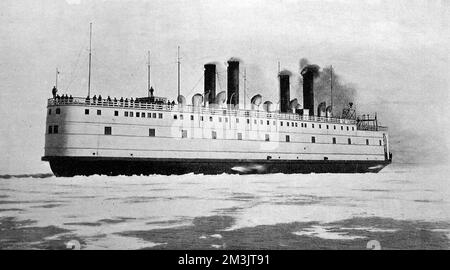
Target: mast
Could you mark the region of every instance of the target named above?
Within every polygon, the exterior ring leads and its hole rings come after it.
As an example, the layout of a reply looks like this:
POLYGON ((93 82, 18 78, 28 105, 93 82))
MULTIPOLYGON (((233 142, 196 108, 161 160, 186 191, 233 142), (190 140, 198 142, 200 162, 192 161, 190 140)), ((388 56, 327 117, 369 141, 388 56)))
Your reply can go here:
POLYGON ((246 68, 244 68, 244 111, 246 108, 246 79, 247 81, 246 74, 246 68))
POLYGON ((59 72, 57 67, 56 69, 56 73, 55 76, 56 74, 55 86, 56 90, 58 87, 58 76, 59 72))
POLYGON ((148 51, 148 60, 147 64, 148 70, 148 97, 150 97, 150 89, 151 85, 150 81, 151 83, 150 78, 150 51, 148 51))
POLYGON ((177 100, 179 95, 180 97, 180 58, 179 54, 180 50, 180 46, 178 46, 177 49, 177 68, 178 66, 177 72, 178 70, 177 75, 178 75, 177 80, 177 88, 178 92, 176 93, 178 93, 177 100))
POLYGON ((88 97, 90 97, 90 92, 91 76, 91 49, 92 33, 92 23, 90 23, 90 32, 89 49, 89 67, 88 84, 88 97))
POLYGON ((332 65, 330 66, 331 72, 331 76, 330 91, 331 103, 330 101, 331 105, 330 103, 331 109, 331 114, 333 111, 333 69, 332 65))
POLYGON ((277 74, 278 86, 279 100, 277 104, 278 104, 278 107, 280 113, 281 111, 281 96, 280 92, 281 94, 280 81, 280 61, 277 62, 278 70, 277 74))

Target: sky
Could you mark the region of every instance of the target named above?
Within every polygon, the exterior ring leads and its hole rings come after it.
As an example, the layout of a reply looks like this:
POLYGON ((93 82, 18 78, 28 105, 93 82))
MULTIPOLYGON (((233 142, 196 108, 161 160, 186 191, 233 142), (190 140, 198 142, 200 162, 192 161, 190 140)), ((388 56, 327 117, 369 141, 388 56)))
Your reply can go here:
POLYGON ((319 0, 315 1, 295 0, 178 0, 119 1, 109 0, 61 0, 15 1, 3 0, 0 5, 0 147, 3 153, 0 157, 0 173, 45 172, 50 170, 48 164, 39 160, 44 152, 46 105, 55 81, 55 68, 60 70, 58 86, 59 92, 83 97, 87 95, 89 33, 89 23, 93 22, 91 95, 135 97, 147 95, 147 51, 151 52, 151 81, 157 95, 175 99, 177 90, 177 68, 176 63, 177 45, 181 51, 181 91, 189 102, 193 94, 203 92, 203 64, 216 61, 219 73, 218 91, 226 89, 226 61, 231 57, 241 58, 241 72, 245 67, 247 75, 247 102, 254 94, 261 94, 264 100, 278 102, 277 63, 294 73, 291 79, 291 98, 302 98, 297 83, 300 58, 307 58, 309 62, 323 67, 331 65, 344 83, 357 89, 355 103, 360 114, 377 112, 381 124, 389 126, 394 157, 397 161, 430 163, 448 162, 449 136, 449 33, 450 3, 445 0, 401 0, 395 1, 373 0, 319 0))

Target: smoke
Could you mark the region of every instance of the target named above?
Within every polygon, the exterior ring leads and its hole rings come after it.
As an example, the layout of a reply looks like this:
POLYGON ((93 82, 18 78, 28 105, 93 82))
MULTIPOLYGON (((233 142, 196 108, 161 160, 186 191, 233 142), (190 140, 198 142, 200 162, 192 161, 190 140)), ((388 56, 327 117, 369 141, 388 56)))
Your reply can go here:
MULTIPOLYGON (((333 96, 333 107, 332 111, 334 116, 341 116, 343 109, 351 102, 356 104, 357 92, 355 86, 350 83, 344 83, 339 75, 333 67, 333 71, 329 65, 319 70, 318 75, 314 81, 314 90, 315 108, 317 108, 320 103, 325 102, 327 106, 331 105, 331 75, 332 73, 333 96)), ((302 58, 299 62, 299 72, 311 66, 307 58, 302 58)), ((303 78, 299 75, 299 83, 298 92, 299 96, 302 96, 303 78)))
POLYGON ((303 59, 300 59, 299 64, 300 68, 299 73, 300 73, 302 69, 308 65, 309 65, 309 61, 305 58, 301 58, 303 59))
POLYGON ((288 70, 285 69, 279 72, 279 76, 288 75, 286 76, 291 76, 292 74, 293 73, 288 70))
POLYGON ((355 87, 351 84, 347 84, 343 83, 340 77, 333 68, 333 71, 330 65, 323 68, 319 73, 319 77, 316 79, 314 87, 315 93, 315 103, 319 104, 320 103, 325 101, 327 105, 331 105, 331 82, 333 87, 333 106, 332 111, 334 116, 340 116, 344 108, 351 102, 356 103, 356 91, 355 87))
POLYGON ((320 74, 319 75, 320 67, 317 65, 308 65, 306 66, 302 69, 301 74, 308 73, 308 72, 312 73, 314 78, 317 78, 320 74))
POLYGON ((240 58, 236 57, 232 57, 228 59, 228 62, 238 62, 243 63, 243 60, 240 58))

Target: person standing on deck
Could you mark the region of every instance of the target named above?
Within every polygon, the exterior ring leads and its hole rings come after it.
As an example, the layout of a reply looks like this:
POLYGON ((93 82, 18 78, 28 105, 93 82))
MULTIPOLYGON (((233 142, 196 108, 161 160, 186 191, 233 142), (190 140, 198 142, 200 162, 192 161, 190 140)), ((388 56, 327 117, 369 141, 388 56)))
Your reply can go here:
POLYGON ((54 99, 56 98, 57 90, 56 86, 54 86, 52 90, 52 94, 54 99))

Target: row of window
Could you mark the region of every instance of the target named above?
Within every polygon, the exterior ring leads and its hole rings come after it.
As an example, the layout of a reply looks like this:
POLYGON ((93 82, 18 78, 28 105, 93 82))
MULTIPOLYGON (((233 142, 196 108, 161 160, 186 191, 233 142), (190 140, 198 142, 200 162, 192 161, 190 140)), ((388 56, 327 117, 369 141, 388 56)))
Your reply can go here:
MULTIPOLYGON (((135 117, 139 118, 157 118, 161 119, 163 118, 163 114, 161 113, 152 113, 148 112, 147 114, 144 112, 135 112, 135 114, 134 113, 133 111, 125 111, 124 114, 125 117, 132 117, 135 115, 135 117)), ((116 116, 118 116, 118 111, 115 111, 114 114, 116 116)))
MULTIPOLYGON (((149 113, 142 112, 124 111, 124 116, 127 117, 134 117, 134 115, 139 118, 157 118, 161 119, 163 118, 163 114, 161 113, 153 113, 147 112, 149 113)), ((90 114, 90 110, 89 109, 85 109, 85 115, 89 115, 90 114)), ((114 116, 119 116, 119 111, 115 110, 114 112, 114 116)), ((97 115, 101 115, 102 113, 102 111, 101 110, 97 110, 97 115)))
MULTIPOLYGON (((56 108, 55 110, 55 114, 60 114, 61 111, 60 108, 56 108)), ((52 109, 49 109, 48 112, 49 115, 51 115, 52 111, 52 109)))
MULTIPOLYGON (((107 126, 105 127, 104 128, 104 134, 107 135, 112 135, 112 127, 108 126, 107 126)), ((151 129, 153 128, 149 129, 149 135, 150 137, 154 137, 156 136, 156 132, 155 129, 151 129)))
MULTIPOLYGON (((85 115, 89 115, 90 114, 90 110, 89 109, 85 109, 85 115)), ((99 115, 103 114, 102 113, 102 111, 100 110, 96 110, 96 114, 99 115)))
MULTIPOLYGON (((296 122, 285 122, 287 127, 291 126, 292 127, 298 127, 298 123, 296 122)), ((301 123, 301 127, 303 128, 307 128, 308 127, 307 123, 301 123)), ((183 114, 180 114, 179 117, 180 120, 183 120, 184 118, 183 114)), ((176 115, 173 115, 173 119, 177 120, 178 119, 178 115, 174 114, 176 115)), ((223 122, 223 121, 222 117, 218 117, 218 122, 223 122)), ((190 115, 190 120, 194 121, 194 115, 190 115)), ((209 118, 209 122, 213 122, 213 118, 211 115, 209 118)), ((224 121, 226 123, 228 122, 228 118, 224 116, 224 121)), ((200 121, 204 121, 204 117, 200 115, 200 121)), ((270 120, 266 120, 266 125, 270 125, 270 120)), ((318 128, 322 130, 322 124, 318 124, 318 128)), ((261 125, 264 125, 264 120, 261 119, 260 122, 261 125)), ((284 126, 284 122, 280 121, 280 126, 284 126)), ((330 125, 326 124, 326 129, 330 129, 330 125)), ((254 119, 254 124, 258 124, 257 119, 254 119)), ((247 124, 250 124, 250 119, 245 119, 247 120, 247 124)), ((312 128, 315 128, 315 124, 313 123, 311 124, 312 128)), ((239 118, 236 118, 236 123, 239 123, 239 118)), ((275 126, 277 121, 273 121, 273 125, 275 126)), ((349 126, 347 126, 346 129, 348 131, 350 130, 349 126)), ((336 125, 333 125, 334 130, 336 130, 336 125)), ((344 126, 341 126, 341 130, 344 130, 344 126)), ((350 127, 352 131, 354 131, 354 127, 350 127)))
POLYGON ((57 134, 58 132, 58 125, 50 125, 48 128, 48 134, 57 134))
MULTIPOLYGON (((181 136, 182 138, 186 138, 188 137, 187 132, 187 130, 182 130, 181 133, 182 133, 181 136)), ((211 134, 211 138, 213 139, 217 139, 217 135, 216 131, 212 131, 211 134)), ((242 133, 237 133, 237 138, 238 140, 242 140, 242 133)), ((265 141, 270 141, 270 136, 269 134, 265 134, 265 141)), ((285 140, 286 142, 290 142, 290 135, 285 135, 285 140)), ((313 136, 311 138, 311 143, 316 143, 316 138, 317 137, 313 136)), ((336 145, 337 141, 335 137, 332 138, 332 143, 336 145)), ((351 138, 348 138, 347 142, 349 143, 347 144, 352 144, 351 138)), ((369 139, 366 139, 366 145, 369 145, 369 139)), ((379 139, 379 143, 380 147, 382 145, 382 141, 380 140, 379 139)))
MULTIPOLYGON (((52 125, 54 126, 49 126, 48 134, 49 133, 50 134, 54 133, 58 133, 58 126, 56 125, 52 125)), ((105 127, 104 128, 104 134, 107 135, 112 135, 112 127, 108 126, 107 126, 105 127)), ((150 127, 149 132, 149 136, 151 137, 155 137, 156 135, 156 130, 150 127)), ((181 138, 188 138, 188 131, 186 130, 181 130, 181 138)), ((217 132, 212 130, 211 134, 211 138, 213 139, 217 139, 217 132)), ((243 139, 242 133, 237 133, 237 137, 238 141, 243 139)), ((270 141, 270 136, 269 134, 265 134, 265 141, 270 141)), ((286 142, 290 142, 290 135, 285 135, 285 140, 286 142)), ((316 137, 312 135, 311 139, 311 143, 316 143, 316 137)), ((332 138, 332 143, 336 145, 337 141, 335 137, 332 138)), ((348 138, 347 142, 349 143, 347 144, 352 144, 351 138, 348 138)), ((369 139, 366 139, 366 145, 369 145, 369 139)), ((380 140, 379 139, 379 143, 380 147, 382 145, 382 141, 380 140)))
MULTIPOLYGON (((151 113, 127 111, 124 111, 124 117, 134 117, 147 118, 156 118, 163 119, 163 113, 151 113)), ((298 127, 298 122, 280 121, 280 126, 284 126, 284 122, 288 128, 290 126, 293 127, 298 127)), ((302 128, 308 128, 308 123, 300 123, 302 128)), ((90 110, 85 108, 85 115, 90 115, 90 110)), ((101 115, 103 111, 99 110, 95 110, 97 115, 101 115)), ((114 116, 119 116, 119 111, 115 110, 114 112, 114 116)), ((178 119, 183 120, 184 119, 184 115, 180 114, 178 119)), ((60 108, 56 108, 56 114, 60 114, 60 108)), ((213 117, 209 115, 209 121, 213 123, 213 117)), ((228 117, 224 117, 224 122, 228 124, 228 117)), ((179 115, 173 115, 173 119, 177 120, 179 115)), ((217 121, 222 122, 223 118, 219 116, 217 121)), ((194 121, 194 115, 190 115, 190 120, 194 121)), ((264 120, 260 119, 260 125, 264 125, 264 120)), ((200 120, 204 122, 204 116, 200 116, 200 120)), ((266 125, 270 125, 270 120, 266 120, 266 125)), ((311 127, 315 129, 315 124, 311 122, 311 127)), ((322 124, 318 124, 318 128, 322 130, 322 124)), ((250 124, 250 119, 246 118, 247 124, 250 124)), ((325 126, 327 130, 331 126, 327 124, 325 126)), ((346 125, 346 130, 349 131, 350 127, 346 125)), ((333 129, 336 130, 337 129, 336 125, 333 125, 333 129)), ((344 130, 344 126, 340 126, 340 130, 344 130)), ((239 123, 239 118, 236 118, 236 123, 239 123)), ((254 119, 254 124, 258 123, 256 119, 254 119)), ((276 126, 276 121, 273 121, 273 125, 276 126)), ((352 125, 351 130, 353 131, 355 130, 352 125)), ((49 114, 51 114, 51 109, 49 109, 49 114)))

